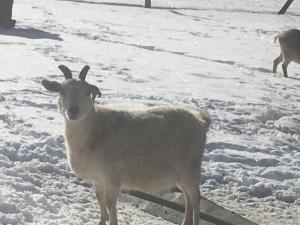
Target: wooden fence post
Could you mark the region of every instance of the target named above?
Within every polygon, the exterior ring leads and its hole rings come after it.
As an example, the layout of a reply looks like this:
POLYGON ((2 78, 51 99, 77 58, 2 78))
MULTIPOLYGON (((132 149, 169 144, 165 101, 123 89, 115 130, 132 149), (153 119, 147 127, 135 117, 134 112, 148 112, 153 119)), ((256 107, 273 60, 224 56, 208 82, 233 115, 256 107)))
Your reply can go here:
POLYGON ((9 28, 14 27, 16 21, 14 20, 12 20, 12 9, 14 0, 1 0, 0 3, 0 27, 9 28))
POLYGON ((287 10, 294 0, 288 0, 278 13, 279 14, 284 14, 287 10))
POLYGON ((147 8, 151 8, 151 0, 145 0, 145 7, 147 8))

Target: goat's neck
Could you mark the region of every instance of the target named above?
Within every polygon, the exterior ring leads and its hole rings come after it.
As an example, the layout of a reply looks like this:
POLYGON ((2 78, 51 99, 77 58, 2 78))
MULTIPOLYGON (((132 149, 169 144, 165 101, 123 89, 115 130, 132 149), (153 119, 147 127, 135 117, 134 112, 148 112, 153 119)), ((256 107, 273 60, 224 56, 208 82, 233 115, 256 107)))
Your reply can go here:
POLYGON ((65 136, 67 143, 69 147, 70 148, 75 150, 76 149, 86 148, 89 143, 91 143, 91 140, 94 135, 95 120, 96 116, 95 111, 93 110, 82 120, 78 122, 73 122, 67 121, 65 118, 65 136))

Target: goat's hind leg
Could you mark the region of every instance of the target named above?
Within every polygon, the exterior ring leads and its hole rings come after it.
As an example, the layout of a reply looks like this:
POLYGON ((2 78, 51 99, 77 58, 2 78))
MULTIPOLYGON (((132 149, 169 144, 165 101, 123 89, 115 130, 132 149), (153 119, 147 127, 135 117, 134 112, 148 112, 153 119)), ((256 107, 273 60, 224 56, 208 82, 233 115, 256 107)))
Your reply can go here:
POLYGON ((273 73, 276 73, 277 69, 279 63, 283 61, 283 55, 281 54, 274 60, 273 67, 273 73))
POLYGON ((186 180, 185 185, 184 183, 183 191, 186 192, 186 196, 188 196, 190 204, 190 207, 188 204, 186 210, 186 214, 188 217, 184 220, 188 223, 183 225, 188 225, 190 224, 195 225, 199 225, 200 215, 200 192, 199 185, 200 177, 197 175, 196 175, 191 178, 186 180), (192 216, 192 220, 191 218, 192 216))
POLYGON ((284 61, 282 65, 283 73, 285 78, 286 77, 287 79, 288 75, 287 72, 287 68, 290 62, 291 61, 285 60, 284 61))
POLYGON ((185 199, 185 215, 183 220, 182 225, 192 225, 193 223, 193 210, 190 197, 187 190, 189 189, 183 185, 179 185, 179 187, 182 191, 184 195, 185 199))
POLYGON ((194 194, 191 194, 191 200, 193 211, 193 225, 199 225, 200 215, 200 192, 199 187, 198 185, 194 187, 192 193, 194 194))

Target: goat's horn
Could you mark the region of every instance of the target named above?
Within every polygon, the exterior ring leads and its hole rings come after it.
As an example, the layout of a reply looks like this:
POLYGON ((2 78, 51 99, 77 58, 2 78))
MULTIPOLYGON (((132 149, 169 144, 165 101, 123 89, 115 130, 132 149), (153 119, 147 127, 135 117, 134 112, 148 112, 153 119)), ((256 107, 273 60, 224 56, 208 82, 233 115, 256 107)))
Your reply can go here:
POLYGON ((60 65, 58 68, 62 71, 66 79, 72 79, 72 73, 70 69, 66 66, 64 65, 60 65))
POLYGON ((87 64, 86 67, 85 65, 81 71, 79 76, 80 80, 85 81, 86 77, 87 74, 90 68, 87 64))

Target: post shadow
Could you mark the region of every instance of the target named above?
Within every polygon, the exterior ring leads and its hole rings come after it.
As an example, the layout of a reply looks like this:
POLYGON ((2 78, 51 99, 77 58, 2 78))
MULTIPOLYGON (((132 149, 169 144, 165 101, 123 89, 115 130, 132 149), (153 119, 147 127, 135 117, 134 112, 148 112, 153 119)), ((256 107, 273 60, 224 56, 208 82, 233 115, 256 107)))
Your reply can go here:
POLYGON ((28 27, 26 28, 7 29, 0 29, 0 35, 9 36, 19 37, 31 39, 46 39, 59 41, 63 41, 59 34, 53 33, 39 29, 28 27))

